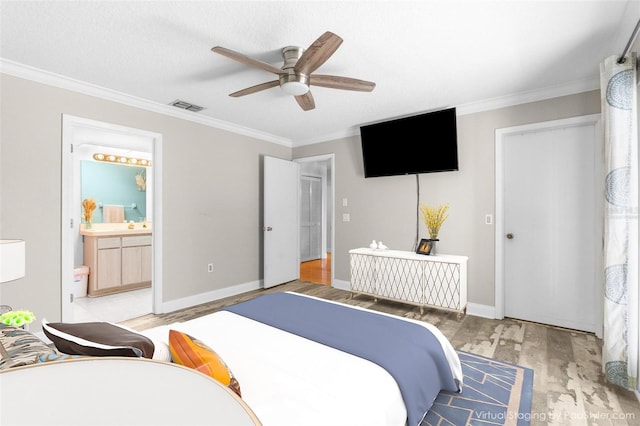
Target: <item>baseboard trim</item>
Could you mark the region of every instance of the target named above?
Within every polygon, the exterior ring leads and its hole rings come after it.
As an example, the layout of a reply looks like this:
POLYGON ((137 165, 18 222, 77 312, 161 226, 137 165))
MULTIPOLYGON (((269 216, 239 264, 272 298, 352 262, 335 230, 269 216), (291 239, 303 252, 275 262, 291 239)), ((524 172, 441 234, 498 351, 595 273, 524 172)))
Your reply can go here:
POLYGON ((473 303, 467 303, 467 314, 487 318, 492 319, 496 319, 495 312, 495 307, 493 306, 479 304, 473 303))
POLYGON ((210 302, 252 291, 257 290, 262 288, 262 281, 253 281, 239 284, 205 293, 202 293, 195 295, 162 303, 162 304, 154 309, 154 313, 158 314, 163 313, 167 313, 201 304, 210 302))
MULTIPOLYGON (((493 306, 479 304, 473 303, 467 303, 467 314, 482 317, 491 319, 495 319, 495 307, 493 306)), ((334 279, 333 282, 332 287, 343 290, 350 291, 350 281, 334 279)))
POLYGON ((332 285, 332 287, 343 290, 350 291, 350 281, 349 281, 334 279, 332 285))

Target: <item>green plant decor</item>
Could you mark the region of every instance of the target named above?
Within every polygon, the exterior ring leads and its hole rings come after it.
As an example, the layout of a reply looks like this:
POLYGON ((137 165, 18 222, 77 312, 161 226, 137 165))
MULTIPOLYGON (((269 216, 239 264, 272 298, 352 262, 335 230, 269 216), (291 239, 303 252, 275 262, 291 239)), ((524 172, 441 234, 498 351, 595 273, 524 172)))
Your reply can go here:
POLYGON ((32 312, 25 310, 13 310, 0 315, 0 323, 11 326, 21 327, 34 321, 36 317, 32 312))

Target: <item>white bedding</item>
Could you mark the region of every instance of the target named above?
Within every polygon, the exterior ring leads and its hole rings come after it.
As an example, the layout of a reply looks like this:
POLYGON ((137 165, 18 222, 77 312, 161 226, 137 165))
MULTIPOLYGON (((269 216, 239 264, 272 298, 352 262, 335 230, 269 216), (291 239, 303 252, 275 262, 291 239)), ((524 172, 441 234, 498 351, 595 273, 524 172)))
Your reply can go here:
MULTIPOLYGON (((160 327, 141 332, 151 338, 168 343, 168 329, 175 329, 186 333, 200 340, 217 352, 225 361, 240 383, 242 398, 265 426, 295 426, 314 425, 323 426, 390 425, 405 426, 407 414, 398 385, 388 372, 376 364, 355 356, 309 340, 227 311, 221 311, 188 321, 160 327)), ((411 321, 434 329, 452 366, 452 374, 462 382, 462 375, 457 355, 446 338, 434 327, 418 321, 411 321)))
MULTIPOLYGON (((409 318, 400 317, 396 315, 388 314, 383 312, 375 311, 376 313, 416 324, 424 327, 427 329, 437 338, 441 345, 451 368, 454 379, 459 382, 462 387, 463 381, 463 376, 461 364, 457 353, 454 348, 444 334, 435 326, 429 323, 409 318)), ((312 298, 317 300, 321 300, 328 303, 332 303, 360 310, 371 312, 371 310, 362 307, 349 305, 342 303, 323 299, 312 296, 291 292, 287 292, 300 296, 312 298)))

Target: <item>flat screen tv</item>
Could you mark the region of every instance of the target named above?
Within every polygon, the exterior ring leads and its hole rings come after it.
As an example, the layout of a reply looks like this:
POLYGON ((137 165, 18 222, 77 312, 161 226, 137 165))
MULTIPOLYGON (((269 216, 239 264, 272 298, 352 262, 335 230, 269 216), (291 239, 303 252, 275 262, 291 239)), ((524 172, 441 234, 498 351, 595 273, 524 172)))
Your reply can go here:
POLYGON ((363 126, 360 129, 365 178, 450 171, 458 170, 456 112, 455 108, 450 108, 363 126))

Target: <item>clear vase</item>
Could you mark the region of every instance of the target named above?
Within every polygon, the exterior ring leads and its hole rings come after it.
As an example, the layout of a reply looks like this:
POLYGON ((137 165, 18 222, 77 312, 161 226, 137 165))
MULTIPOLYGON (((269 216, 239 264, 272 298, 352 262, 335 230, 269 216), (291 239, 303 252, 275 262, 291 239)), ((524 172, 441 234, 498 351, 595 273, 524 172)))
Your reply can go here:
POLYGON ((436 243, 440 240, 438 239, 430 239, 430 246, 429 255, 436 255, 436 243))
POLYGON ((89 219, 89 221, 86 221, 85 228, 86 229, 92 229, 92 223, 89 219))

